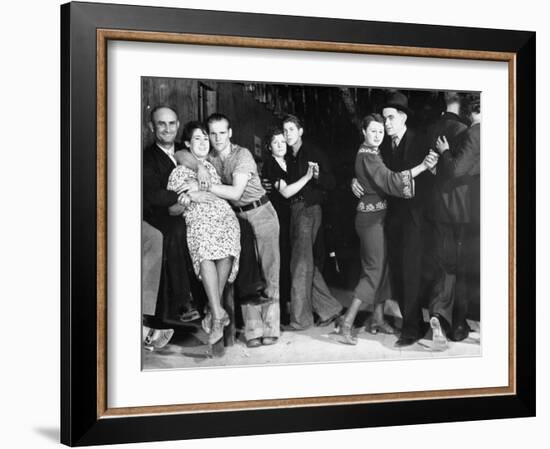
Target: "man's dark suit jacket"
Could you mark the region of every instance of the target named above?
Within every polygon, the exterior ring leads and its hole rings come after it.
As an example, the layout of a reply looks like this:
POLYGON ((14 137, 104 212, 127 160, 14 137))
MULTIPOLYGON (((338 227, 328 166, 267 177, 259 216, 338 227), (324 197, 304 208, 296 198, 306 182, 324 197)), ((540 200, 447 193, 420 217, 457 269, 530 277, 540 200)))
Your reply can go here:
MULTIPOLYGON (((398 172, 411 169, 421 163, 428 152, 428 146, 426 142, 425 136, 421 135, 408 128, 401 140, 397 149, 393 150, 391 140, 387 135, 381 146, 381 153, 385 164, 391 171, 398 172)), ((416 224, 420 224, 423 219, 424 210, 433 181, 433 176, 429 172, 425 172, 415 177, 415 194, 413 198, 407 199, 392 197, 388 197, 388 219, 405 220, 411 216, 416 224)))
POLYGON ((163 227, 163 222, 169 217, 168 208, 177 202, 178 197, 177 193, 166 189, 170 174, 175 167, 173 161, 156 144, 152 144, 143 152, 143 219, 159 229, 163 227))
POLYGON ((444 152, 441 157, 438 166, 448 181, 445 185, 447 193, 445 199, 447 203, 447 207, 453 223, 479 223, 480 207, 480 125, 476 124, 459 134, 448 151, 444 152))
MULTIPOLYGON (((449 223, 454 222, 453 217, 453 199, 455 192, 453 187, 456 183, 451 179, 449 179, 449 174, 445 168, 443 163, 439 163, 437 169, 434 189, 431 203, 428 210, 428 216, 433 220, 438 222, 449 223)), ((451 148, 455 147, 457 142, 457 137, 469 127, 454 113, 444 112, 437 121, 428 128, 428 140, 430 147, 435 150, 435 143, 439 136, 445 136, 451 148)))

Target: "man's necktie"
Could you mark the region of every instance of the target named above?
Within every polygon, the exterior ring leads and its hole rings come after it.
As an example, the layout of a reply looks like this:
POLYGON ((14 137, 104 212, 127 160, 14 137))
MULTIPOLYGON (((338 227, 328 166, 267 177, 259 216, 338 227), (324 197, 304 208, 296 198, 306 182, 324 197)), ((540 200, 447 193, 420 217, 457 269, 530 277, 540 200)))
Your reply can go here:
POLYGON ((398 137, 396 136, 392 138, 392 149, 395 153, 396 148, 397 150, 398 144, 398 137))

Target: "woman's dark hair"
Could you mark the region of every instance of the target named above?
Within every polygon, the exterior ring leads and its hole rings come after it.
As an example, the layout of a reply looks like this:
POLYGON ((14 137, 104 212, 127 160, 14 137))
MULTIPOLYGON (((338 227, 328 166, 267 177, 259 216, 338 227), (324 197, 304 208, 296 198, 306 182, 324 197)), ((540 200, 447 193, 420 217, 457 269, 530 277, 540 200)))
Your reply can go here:
POLYGON ((364 117, 361 124, 361 128, 362 130, 366 130, 370 123, 374 121, 384 125, 384 120, 382 116, 380 114, 376 113, 371 113, 364 117))
POLYGON ((204 134, 208 136, 208 132, 205 126, 202 122, 198 121, 190 121, 184 125, 182 136, 184 142, 189 141, 190 141, 195 130, 200 129, 204 134))
POLYGON ((276 126, 269 128, 264 138, 264 146, 267 152, 271 153, 270 145, 274 137, 278 135, 284 135, 284 134, 283 130, 279 127, 274 127, 276 126))

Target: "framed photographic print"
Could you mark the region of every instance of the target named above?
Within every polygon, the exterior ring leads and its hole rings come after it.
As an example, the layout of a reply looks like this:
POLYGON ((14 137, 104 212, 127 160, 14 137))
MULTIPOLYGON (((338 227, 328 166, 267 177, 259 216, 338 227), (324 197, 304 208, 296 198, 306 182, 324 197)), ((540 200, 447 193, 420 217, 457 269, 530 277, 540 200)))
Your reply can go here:
POLYGON ((62 442, 72 446, 530 416, 535 414, 534 295, 534 152, 518 148, 534 148, 535 84, 535 33, 528 32, 84 3, 62 5, 62 442))

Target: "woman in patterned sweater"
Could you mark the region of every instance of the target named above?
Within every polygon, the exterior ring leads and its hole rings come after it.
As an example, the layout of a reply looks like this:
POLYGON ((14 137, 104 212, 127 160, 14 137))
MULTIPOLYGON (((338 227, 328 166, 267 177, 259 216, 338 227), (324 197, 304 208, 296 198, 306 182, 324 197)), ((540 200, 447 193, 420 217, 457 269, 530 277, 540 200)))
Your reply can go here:
POLYGON ((365 191, 357 206, 355 228, 360 240, 361 274, 359 282, 355 290, 353 301, 339 325, 339 333, 344 344, 357 345, 357 338, 351 334, 353 323, 360 307, 363 303, 374 304, 374 311, 370 321, 367 325, 367 330, 372 333, 394 333, 393 328, 384 320, 384 302, 390 296, 384 227, 384 220, 387 206, 385 198, 388 195, 411 199, 414 195, 414 178, 427 169, 433 168, 437 162, 437 155, 431 151, 421 164, 409 170, 394 173, 383 164, 379 149, 384 136, 384 121, 380 114, 369 114, 362 120, 362 131, 364 138, 356 156, 355 167, 356 178, 365 191))

